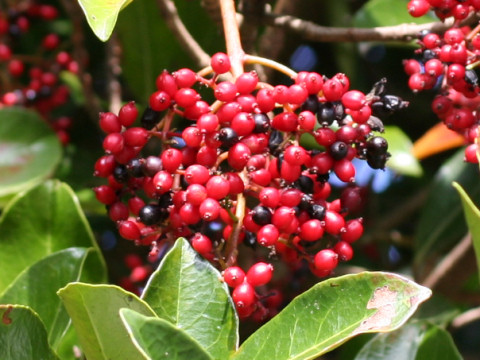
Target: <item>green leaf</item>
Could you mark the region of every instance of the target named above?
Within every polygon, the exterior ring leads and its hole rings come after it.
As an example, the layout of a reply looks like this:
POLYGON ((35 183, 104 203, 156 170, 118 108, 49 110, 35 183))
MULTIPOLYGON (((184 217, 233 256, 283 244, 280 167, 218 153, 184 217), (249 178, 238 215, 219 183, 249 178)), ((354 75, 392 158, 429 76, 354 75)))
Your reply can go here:
POLYGON ((131 0, 111 0, 107 1, 89 0, 78 0, 79 3, 86 17, 88 24, 97 37, 102 41, 106 41, 109 39, 117 21, 118 16, 121 10, 133 1, 131 0))
POLYGON ((471 233, 473 245, 475 252, 478 270, 480 276, 480 210, 478 209, 465 191, 458 183, 454 182, 453 186, 458 192, 460 196, 462 203, 466 221, 470 232, 471 233))
POLYGON ((63 302, 77 332, 79 340, 88 359, 144 359, 140 353, 131 341, 126 341, 128 334, 120 318, 119 312, 120 308, 128 308, 148 316, 155 316, 155 314, 147 304, 135 295, 113 285, 93 285, 81 283, 71 283, 57 292, 63 302))
POLYGON ((168 359, 189 360, 193 359, 204 360, 213 359, 198 343, 183 330, 160 318, 144 316, 132 310, 124 308, 120 310, 120 316, 130 336, 137 347, 142 353, 146 359, 168 359))
POLYGON ((213 358, 224 359, 238 346, 238 320, 226 284, 220 281, 221 275, 209 262, 205 260, 193 250, 187 240, 179 238, 171 250, 164 258, 159 267, 152 275, 146 287, 142 297, 152 308, 158 316, 181 328, 200 343, 213 358))
POLYGON ((410 15, 407 10, 407 6, 408 0, 369 0, 356 14, 354 20, 354 27, 366 27, 389 26, 405 23, 418 23, 418 24, 435 21, 439 20, 429 14, 426 15, 419 18, 415 18, 410 15))
POLYGON ((413 144, 409 137, 397 126, 385 126, 385 133, 381 135, 386 139, 389 145, 389 151, 391 156, 386 165, 401 175, 418 176, 417 177, 422 175, 423 171, 421 166, 417 159, 413 156, 412 151, 413 144))
POLYGON ((49 346, 47 338, 47 333, 43 324, 38 315, 31 309, 25 306, 19 305, 0 305, 0 359, 5 360, 24 360, 31 359, 54 360, 58 359, 55 354, 49 346))
POLYGON ((440 327, 424 322, 414 322, 405 325, 400 329, 394 332, 386 334, 379 334, 370 340, 360 351, 355 358, 355 360, 382 360, 386 359, 403 360, 421 360, 425 359, 448 360, 462 359, 449 333, 440 327))
POLYGON ((79 76, 71 72, 67 71, 61 71, 59 75, 61 81, 66 84, 69 90, 70 95, 76 105, 81 106, 85 105, 85 96, 84 92, 79 76))
POLYGON ((414 239, 415 251, 414 262, 420 277, 426 264, 432 259, 437 260, 440 255, 454 246, 467 231, 463 213, 462 204, 456 191, 451 184, 455 181, 459 183, 476 203, 480 200, 480 183, 478 179, 478 169, 473 165, 463 161, 465 150, 461 149, 447 161, 438 171, 430 187, 429 194, 422 208, 414 239))
POLYGON ((363 333, 392 331, 400 327, 413 313, 421 303, 431 296, 430 290, 398 275, 380 272, 366 272, 329 279, 317 284, 293 300, 286 308, 247 339, 232 358, 237 360, 250 359, 312 359, 337 347, 352 337, 363 333))
POLYGON ((27 189, 47 178, 52 174, 61 159, 62 151, 58 138, 51 128, 35 112, 20 108, 11 107, 0 109, 0 149, 2 155, 0 161, 0 197, 27 189))
POLYGON ((89 253, 84 270, 84 277, 92 281, 103 281, 106 276, 105 264, 88 223, 72 190, 65 184, 55 181, 48 181, 30 190, 15 197, 4 210, 0 219, 0 263, 2 267, 2 276, 0 276, 0 294, 22 272, 44 257, 61 250, 72 247, 92 247, 96 250, 89 253))
POLYGON ((28 306, 34 310, 41 318, 47 330, 49 342, 55 350, 68 326, 70 321, 69 317, 56 293, 58 289, 66 285, 70 282, 78 280, 83 267, 84 260, 87 257, 88 249, 82 248, 71 248, 54 253, 46 257, 25 270, 17 278, 0 297, 0 303, 9 304, 19 304, 28 306))

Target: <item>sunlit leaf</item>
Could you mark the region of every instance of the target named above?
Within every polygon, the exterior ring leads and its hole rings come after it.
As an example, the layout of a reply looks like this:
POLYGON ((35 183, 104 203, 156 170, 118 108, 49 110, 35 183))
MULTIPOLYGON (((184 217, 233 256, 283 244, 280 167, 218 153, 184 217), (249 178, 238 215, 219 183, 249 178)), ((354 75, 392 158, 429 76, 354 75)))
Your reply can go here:
POLYGON ((96 250, 91 252, 87 258, 82 278, 92 282, 105 281, 105 264, 88 223, 73 192, 67 185, 57 181, 48 181, 14 198, 4 210, 0 219, 0 260, 2 276, 0 276, 0 294, 4 292, 7 286, 22 272, 43 258, 58 251, 72 247, 92 247, 96 250))
POLYGON ((316 285, 296 298, 282 311, 248 338, 241 346, 233 358, 237 360, 244 359, 252 360, 269 358, 278 360, 287 359, 312 359, 337 347, 352 337, 363 333, 392 331, 400 327, 413 313, 421 303, 431 296, 430 290, 398 275, 378 272, 374 273, 365 272, 326 280, 316 285))
POLYGON ((79 3, 86 17, 88 24, 98 38, 103 41, 107 41, 109 39, 117 21, 118 16, 121 10, 125 8, 133 0, 110 0, 106 1, 90 0, 78 0, 79 3))
POLYGON ((33 310, 26 306, 20 305, 10 305, 0 305, 0 358, 3 360, 18 360, 33 359, 56 360, 58 359, 48 344, 46 329, 39 317, 33 310))
POLYGON ((150 307, 135 295, 113 285, 93 285, 81 283, 71 283, 57 292, 63 302, 70 316, 87 359, 144 359, 138 350, 130 340, 119 314, 120 308, 128 308, 147 316, 156 316, 150 307))
POLYGON ((25 270, 6 290, 0 297, 0 303, 7 304, 19 304, 28 306, 34 310, 41 318, 47 330, 49 342, 55 350, 70 322, 69 317, 59 298, 56 293, 58 289, 68 284, 79 279, 88 250, 84 248, 69 248, 55 253, 44 258, 25 270))
POLYGON ((154 317, 147 317, 129 309, 120 309, 120 315, 128 332, 134 343, 146 358, 151 359, 166 359, 189 360, 193 359, 198 360, 214 360, 199 344, 183 330, 163 319, 154 317))
POLYGON ((152 308, 158 316, 185 330, 192 338, 196 339, 211 356, 218 359, 227 358, 230 352, 234 351, 238 343, 238 320, 226 284, 220 281, 221 275, 213 266, 194 251, 185 239, 181 238, 176 241, 175 245, 165 257, 159 267, 152 275, 146 287, 142 297, 152 308))

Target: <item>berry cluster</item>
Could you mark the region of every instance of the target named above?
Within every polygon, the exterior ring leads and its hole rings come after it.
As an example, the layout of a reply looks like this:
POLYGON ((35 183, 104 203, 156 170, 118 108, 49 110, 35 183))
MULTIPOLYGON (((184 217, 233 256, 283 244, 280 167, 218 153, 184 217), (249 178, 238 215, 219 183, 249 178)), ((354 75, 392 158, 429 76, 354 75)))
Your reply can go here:
POLYGON ((429 11, 433 11, 439 19, 444 20, 449 17, 453 17, 457 20, 462 20, 467 18, 472 13, 480 10, 480 0, 410 0, 407 6, 409 13, 414 17, 420 17, 424 15, 429 11))
POLYGON ((408 83, 410 88, 414 91, 437 89, 439 93, 432 102, 432 110, 445 124, 448 128, 461 134, 470 145, 465 149, 465 158, 467 162, 478 163, 476 154, 477 148, 476 140, 478 136, 478 126, 480 122, 480 114, 477 110, 480 103, 478 77, 474 69, 479 59, 480 53, 480 35, 477 29, 472 30, 466 26, 461 28, 457 27, 450 28, 442 35, 430 32, 420 34, 419 43, 421 48, 416 51, 420 59, 409 59, 404 61, 404 70, 410 76, 408 83))
POLYGON ((97 199, 107 205, 110 218, 117 223, 120 235, 139 244, 152 246, 154 252, 162 244, 182 236, 188 238, 196 251, 223 269, 224 280, 233 290, 233 299, 241 317, 273 313, 280 297, 260 296, 262 288, 272 280, 273 265, 262 261, 251 264, 247 273, 237 266, 237 254, 244 247, 255 249, 258 257, 269 258, 280 257, 291 267, 305 262, 316 276, 325 277, 335 269, 339 261, 349 261, 353 255, 351 244, 360 238, 363 232, 362 218, 352 217, 363 205, 362 192, 354 185, 355 169, 351 162, 353 158, 365 159, 373 169, 383 169, 389 156, 387 140, 372 133, 383 129, 379 117, 405 107, 406 103, 397 97, 385 93, 385 80, 379 81, 368 95, 349 88, 349 79, 342 73, 329 78, 313 72, 300 72, 295 76, 293 85, 272 85, 260 82, 255 72, 245 72, 232 81, 225 74, 230 71, 230 60, 226 54, 218 53, 211 58, 211 70, 196 73, 189 69, 181 69, 171 74, 165 71, 156 78, 157 90, 150 96, 149 105, 140 117, 140 126, 134 126, 139 112, 133 102, 125 104, 117 115, 109 112, 100 114, 100 127, 107 134, 102 144, 106 154, 95 163, 95 175, 108 179, 109 184, 95 188, 97 199), (351 183, 337 199, 331 199, 331 188, 327 181, 332 171, 344 182, 351 183), (314 150, 302 146, 303 135, 312 135, 319 147, 314 150), (200 93, 212 89, 215 100, 210 105, 200 93))
POLYGON ((2 72, 0 94, 0 107, 7 106, 22 106, 34 108, 50 123, 63 143, 68 143, 69 137, 68 131, 71 126, 71 119, 65 116, 57 118, 51 114, 53 110, 66 103, 69 97, 68 88, 59 81, 59 72, 64 71, 77 72, 78 65, 64 49, 61 38, 55 31, 43 32, 54 22, 59 18, 59 12, 55 6, 29 1, 25 1, 0 12, 0 68, 2 72), (32 42, 39 44, 37 49, 31 47, 32 42))

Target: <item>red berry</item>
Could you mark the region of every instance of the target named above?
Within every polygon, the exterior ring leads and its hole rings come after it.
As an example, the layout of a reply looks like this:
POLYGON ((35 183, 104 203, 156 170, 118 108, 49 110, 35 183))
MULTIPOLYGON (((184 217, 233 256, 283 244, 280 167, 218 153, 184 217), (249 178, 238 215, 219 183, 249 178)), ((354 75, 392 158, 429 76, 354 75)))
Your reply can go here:
POLYGON ((254 91, 257 85, 258 81, 258 76, 256 72, 253 71, 249 72, 243 73, 236 79, 235 84, 239 93, 242 94, 248 94, 254 91))
POLYGON ((237 308, 247 308, 253 305, 256 300, 256 296, 254 288, 248 282, 244 282, 236 287, 235 287, 232 293, 232 298, 237 308))
POLYGON ((136 106, 134 101, 131 101, 121 107, 118 116, 119 121, 122 125, 126 127, 130 127, 135 121, 138 115, 138 110, 136 106))
POLYGON ((352 259, 353 257, 353 250, 349 243, 345 241, 340 241, 335 245, 333 249, 338 255, 340 260, 344 261, 348 261, 352 259))
POLYGON ((330 272, 334 269, 335 269, 338 263, 338 254, 334 251, 330 249, 324 249, 320 251, 315 255, 314 260, 314 265, 317 270, 321 271, 330 272))
POLYGON ((208 237, 200 233, 197 233, 192 237, 191 241, 192 247, 199 253, 203 255, 211 252, 213 247, 212 242, 208 237))
POLYGON ((271 224, 267 224, 260 228, 257 233, 257 242, 261 245, 266 247, 275 245, 276 244, 280 234, 279 231, 275 226, 271 224))
POLYGON ((308 241, 310 242, 319 240, 323 235, 324 231, 322 224, 322 222, 316 219, 312 219, 305 222, 301 225, 300 230, 300 236, 303 240, 308 241))
POLYGON ((225 73, 229 71, 231 66, 230 60, 227 54, 219 52, 219 53, 214 54, 211 59, 211 64, 213 71, 217 73, 217 74, 221 74, 225 73))
POLYGON ((245 278, 245 274, 243 270, 239 267, 237 266, 232 266, 225 269, 222 274, 224 280, 227 284, 229 286, 234 288, 238 286, 244 282, 245 278))
POLYGON ((137 225, 134 221, 126 220, 128 221, 124 221, 120 222, 119 227, 118 227, 120 235, 124 238, 128 240, 139 240, 139 239, 141 235, 140 230, 137 225))
POLYGON ((247 282, 254 287, 265 285, 271 281, 273 274, 273 265, 263 262, 258 262, 251 267, 246 274, 247 282))

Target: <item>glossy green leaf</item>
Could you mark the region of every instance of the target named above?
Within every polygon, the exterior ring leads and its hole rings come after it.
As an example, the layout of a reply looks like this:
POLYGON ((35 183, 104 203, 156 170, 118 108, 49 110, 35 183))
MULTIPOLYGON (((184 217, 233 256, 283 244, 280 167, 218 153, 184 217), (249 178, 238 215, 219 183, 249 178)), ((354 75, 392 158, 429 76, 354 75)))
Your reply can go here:
POLYGON ((51 175, 61 159, 62 151, 58 138, 53 131, 39 115, 34 112, 25 109, 12 107, 0 109, 0 151, 1 155, 0 162, 0 197, 27 189, 33 186, 51 175))
POLYGON ((0 303, 7 304, 19 304, 28 306, 34 310, 41 318, 47 330, 49 342, 55 350, 68 326, 70 321, 69 317, 59 298, 56 293, 58 289, 68 284, 79 279, 88 250, 84 248, 71 248, 54 253, 44 258, 22 272, 0 297, 0 303))
POLYGON ((385 133, 381 135, 386 139, 389 145, 388 151, 392 154, 387 163, 388 167, 394 170, 399 174, 413 176, 421 176, 423 172, 420 164, 417 159, 413 156, 412 151, 413 144, 409 137, 397 126, 385 126, 385 133))
POLYGON ((79 3, 86 17, 88 23, 91 29, 100 40, 105 41, 109 39, 117 21, 118 16, 121 10, 133 1, 131 0, 111 0, 107 1, 89 0, 78 0, 79 3))
POLYGON ((181 328, 200 343, 213 358, 222 359, 227 358, 230 353, 236 349, 238 342, 238 320, 226 284, 220 281, 221 275, 211 264, 200 256, 191 247, 187 240, 179 238, 171 250, 164 258, 159 267, 152 275, 146 287, 142 297, 152 308, 158 316, 181 328))
POLYGON ((47 335, 45 327, 37 314, 31 308, 21 305, 6 305, 0 305, 0 359, 5 360, 21 360, 32 359, 53 360, 58 359, 48 344, 47 335))
POLYGON ((164 359, 189 360, 193 359, 198 360, 204 360, 213 359, 199 344, 182 329, 175 326, 169 322, 160 318, 144 316, 132 310, 124 308, 120 310, 120 316, 129 333, 134 343, 144 356, 148 359, 153 359, 157 360, 164 359))
POLYGON ((408 0, 370 0, 357 12, 354 18, 354 26, 359 27, 366 27, 389 26, 405 23, 417 23, 419 24, 439 20, 428 14, 419 18, 415 18, 409 15, 407 8, 408 0))
POLYGON ((400 327, 410 317, 420 304, 431 296, 430 290, 398 275, 380 272, 365 272, 326 280, 317 284, 307 291, 295 298, 286 308, 247 339, 241 346, 233 359, 240 360, 268 359, 312 359, 337 347, 352 337, 364 333, 392 331, 400 327))
POLYGON ((480 211, 477 207, 473 202, 465 191, 458 183, 454 182, 453 185, 458 192, 460 196, 462 202, 464 213, 468 227, 472 237, 473 246, 475 251, 477 263, 477 267, 480 275, 480 211))
POLYGON ((57 292, 63 302, 77 332, 79 340, 88 359, 143 359, 142 355, 128 338, 127 332, 120 318, 119 312, 120 308, 128 308, 147 316, 155 316, 155 314, 147 304, 135 295, 113 285, 93 285, 81 283, 71 283, 57 292))
POLYGON ((355 358, 355 360, 382 360, 386 359, 399 360, 421 360, 425 359, 448 360, 453 360, 462 359, 449 333, 440 327, 424 322, 414 322, 405 325, 397 331, 386 334, 379 334, 370 340, 360 351, 355 358))
POLYGON ((443 164, 437 173, 431 185, 427 199, 422 208, 419 221, 417 225, 414 242, 415 248, 415 256, 414 263, 420 275, 428 259, 436 259, 443 253, 447 251, 463 237, 467 231, 463 213, 462 204, 456 191, 451 185, 454 181, 458 182, 475 202, 480 202, 480 183, 478 179, 478 169, 474 165, 463 162, 464 150, 462 149, 443 164))
POLYGON ((87 221, 72 190, 66 184, 56 181, 48 181, 14 198, 4 210, 0 219, 0 261, 2 273, 0 277, 0 294, 21 273, 38 261, 47 256, 60 250, 72 247, 92 247, 96 250, 89 253, 84 270, 83 279, 90 281, 104 281, 106 272, 103 258, 87 221))

